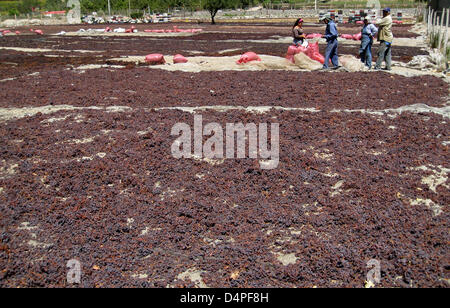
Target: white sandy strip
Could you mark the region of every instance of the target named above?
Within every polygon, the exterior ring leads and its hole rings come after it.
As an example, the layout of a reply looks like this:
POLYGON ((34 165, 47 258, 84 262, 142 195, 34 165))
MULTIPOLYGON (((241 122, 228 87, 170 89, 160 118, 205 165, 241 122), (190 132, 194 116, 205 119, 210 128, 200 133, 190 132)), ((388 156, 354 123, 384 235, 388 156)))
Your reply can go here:
MULTIPOLYGON (((292 44, 292 37, 272 36, 274 37, 270 39, 256 40, 232 40, 234 39, 226 40, 214 40, 211 42, 217 42, 240 43, 253 43, 276 44, 292 44)), ((418 37, 414 38, 394 38, 393 47, 394 49, 396 46, 403 47, 418 47, 425 48, 427 47, 422 37, 418 37)), ((359 46, 361 43, 361 41, 350 40, 342 38, 338 38, 339 44, 348 45, 355 45, 359 46)), ((319 42, 319 44, 326 44, 326 40, 322 38, 323 39, 314 38, 316 39, 308 39, 308 42, 311 43, 319 42)), ((375 40, 374 45, 379 44, 375 40)), ((189 41, 194 41, 193 39, 189 41)))
MULTIPOLYGON (((69 105, 57 105, 53 106, 32 107, 14 108, 0 108, 0 121, 5 121, 23 118, 29 116, 33 116, 38 113, 49 114, 61 111, 69 111, 96 110, 108 112, 131 112, 133 108, 126 106, 119 106, 99 107, 95 106, 85 107, 77 107, 69 105)), ((171 107, 149 108, 143 108, 147 111, 155 110, 157 111, 172 110, 178 110, 184 112, 192 113, 211 110, 212 111, 224 112, 237 110, 252 113, 267 113, 273 110, 293 111, 304 112, 321 112, 322 110, 311 108, 301 108, 274 106, 251 106, 247 107, 239 106, 219 106, 181 107, 171 107)), ((434 113, 442 116, 445 118, 450 118, 450 106, 440 108, 432 107, 422 104, 416 104, 393 109, 376 110, 366 109, 357 109, 353 110, 349 109, 337 109, 330 111, 334 113, 340 112, 359 113, 381 116, 387 114, 396 115, 404 112, 423 113, 434 113)))
POLYGON ((85 107, 77 107, 69 105, 56 105, 52 106, 33 107, 13 108, 0 108, 0 121, 6 121, 14 119, 18 119, 30 116, 34 116, 38 113, 47 114, 51 114, 60 111, 67 111, 90 110, 102 110, 106 112, 120 112, 131 111, 133 108, 126 106, 119 106, 99 107, 95 106, 85 107))
POLYGON ((320 112, 320 110, 313 108, 296 108, 276 106, 251 106, 247 107, 239 106, 231 106, 217 105, 215 106, 188 107, 167 107, 155 108, 154 110, 160 111, 167 110, 177 110, 189 113, 194 113, 202 111, 206 111, 211 110, 221 112, 233 111, 237 110, 245 112, 254 113, 266 113, 272 110, 294 111, 311 112, 320 112))
POLYGON ((34 52, 38 53, 49 52, 64 52, 69 53, 73 52, 84 53, 100 53, 105 51, 99 50, 94 51, 90 50, 64 50, 50 49, 30 48, 9 47, 4 47, 0 46, 0 51, 1 49, 6 50, 12 50, 22 52, 30 52, 30 53, 34 52))
MULTIPOLYGON (((298 108, 292 107, 270 106, 251 106, 247 107, 237 106, 203 106, 201 107, 167 107, 155 108, 155 110, 179 110, 184 112, 193 113, 201 111, 212 110, 222 112, 237 110, 253 113, 266 113, 272 110, 292 111, 309 112, 320 112, 323 111, 315 108, 298 108)), ((423 104, 415 104, 392 109, 375 110, 367 109, 334 109, 330 112, 337 113, 341 112, 352 113, 361 113, 373 115, 400 114, 404 112, 423 113, 434 113, 442 116, 446 118, 450 118, 450 106, 442 107, 441 108, 433 107, 423 104)))
POLYGON ((103 32, 87 31, 83 32, 67 32, 64 36, 79 36, 86 37, 84 36, 95 37, 99 36, 106 37, 187 37, 196 35, 203 32, 192 33, 188 32, 163 33, 142 32, 130 33, 103 32))

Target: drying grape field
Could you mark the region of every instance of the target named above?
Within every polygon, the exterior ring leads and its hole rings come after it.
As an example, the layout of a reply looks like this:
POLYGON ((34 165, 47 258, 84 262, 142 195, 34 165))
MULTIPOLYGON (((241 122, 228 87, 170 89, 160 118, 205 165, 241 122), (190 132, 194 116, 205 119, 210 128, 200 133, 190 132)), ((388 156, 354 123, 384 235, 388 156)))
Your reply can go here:
MULTIPOLYGON (((81 263, 81 287, 367 287, 368 260, 379 260, 381 277, 378 287, 449 287, 450 272, 449 229, 449 119, 450 113, 448 79, 431 74, 408 76, 381 71, 377 72, 309 71, 290 69, 247 68, 198 71, 164 69, 129 60, 157 52, 166 55, 182 54, 188 58, 220 58, 234 63, 246 50, 273 57, 285 57, 291 29, 288 24, 238 24, 194 25, 204 31, 190 35, 50 35, 62 31, 75 32, 83 26, 46 26, 42 37, 20 28, 22 34, 0 37, 0 287, 67 287, 67 261, 74 259, 81 263), (170 150, 174 141, 171 130, 176 123, 186 123, 194 128, 194 115, 202 115, 203 123, 217 123, 224 127, 229 123, 279 123, 279 165, 271 170, 263 169, 258 159, 246 158, 234 159, 174 158, 170 150)), ((393 49, 393 61, 406 64, 414 55, 427 54, 422 47, 399 46, 393 49)), ((408 25, 394 27, 395 37, 416 39, 408 25)), ((341 44, 340 53, 357 55, 357 44, 341 44)), ((323 25, 308 25, 305 31, 323 33, 323 25)), ((357 33, 359 27, 347 26, 340 32, 357 33)), ((161 27, 139 25, 138 29, 161 27)))

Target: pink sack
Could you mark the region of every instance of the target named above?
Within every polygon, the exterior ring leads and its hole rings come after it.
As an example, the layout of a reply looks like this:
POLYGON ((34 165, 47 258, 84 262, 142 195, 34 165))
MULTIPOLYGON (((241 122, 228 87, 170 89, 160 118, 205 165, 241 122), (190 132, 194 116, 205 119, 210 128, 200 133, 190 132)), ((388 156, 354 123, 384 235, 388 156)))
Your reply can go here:
POLYGON ((297 46, 293 45, 289 46, 287 53, 288 56, 290 56, 294 55, 298 53, 297 50, 297 46))
POLYGON ((22 33, 19 31, 14 32, 17 34, 15 35, 20 35, 22 33))
POLYGON ((361 25, 365 23, 362 21, 356 21, 356 24, 361 25))
POLYGON ((341 37, 345 39, 352 40, 353 40, 353 35, 349 34, 342 34, 341 37))
POLYGON ((358 33, 354 35, 353 34, 353 39, 356 40, 361 40, 362 36, 361 32, 358 33))
POLYGON ((294 63, 295 63, 294 57, 297 53, 297 46, 293 45, 292 45, 288 47, 288 50, 286 55, 286 59, 291 62, 294 63))
POLYGON ((189 62, 187 61, 189 60, 182 55, 178 54, 174 56, 173 60, 174 64, 185 63, 189 62))
POLYGON ((43 35, 44 34, 42 30, 36 30, 30 29, 30 31, 35 33, 39 35, 43 35))
POLYGON ((111 28, 107 27, 105 30, 105 32, 111 32, 112 31, 111 28))
POLYGON ((306 36, 306 40, 307 39, 322 38, 323 36, 322 34, 316 33, 311 33, 313 34, 309 34, 306 36))
POLYGON ((398 24, 403 24, 403 21, 395 20, 394 19, 393 23, 398 24))
POLYGON ((287 60, 295 64, 295 60, 294 55, 288 55, 286 56, 286 60, 287 60))
POLYGON ((320 62, 322 64, 324 64, 325 60, 324 56, 319 53, 314 53, 310 58, 313 60, 320 62))
POLYGON ((318 53, 319 53, 319 43, 317 42, 313 44, 309 44, 305 51, 306 54, 310 57, 312 57, 313 54, 318 53))
POLYGON ((297 54, 302 53, 306 53, 307 48, 303 47, 304 46, 299 46, 291 45, 288 49, 286 57, 287 60, 293 63, 295 63, 294 56, 297 54))
POLYGON ((237 64, 241 64, 246 63, 253 61, 261 61, 260 57, 255 53, 253 52, 248 52, 241 56, 241 57, 237 62, 237 64))
POLYGON ((152 65, 165 64, 166 62, 163 55, 161 54, 150 54, 145 57, 145 61, 149 64, 152 65))
POLYGON ((3 34, 4 35, 12 32, 9 30, 5 30, 2 32, 3 34))

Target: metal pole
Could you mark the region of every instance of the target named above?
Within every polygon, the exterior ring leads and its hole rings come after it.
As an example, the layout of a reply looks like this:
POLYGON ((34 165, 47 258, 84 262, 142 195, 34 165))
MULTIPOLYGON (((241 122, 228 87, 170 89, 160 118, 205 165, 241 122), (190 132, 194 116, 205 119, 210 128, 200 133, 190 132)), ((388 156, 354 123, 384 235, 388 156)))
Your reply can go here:
POLYGON ((111 15, 111 9, 110 0, 108 0, 108 13, 110 17, 111 15))

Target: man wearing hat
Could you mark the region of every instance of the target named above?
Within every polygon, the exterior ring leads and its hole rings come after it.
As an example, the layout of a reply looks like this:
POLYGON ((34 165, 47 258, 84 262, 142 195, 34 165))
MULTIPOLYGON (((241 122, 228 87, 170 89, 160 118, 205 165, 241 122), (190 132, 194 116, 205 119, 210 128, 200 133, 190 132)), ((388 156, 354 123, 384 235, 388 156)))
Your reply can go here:
POLYGON ((329 62, 330 58, 335 68, 339 67, 338 60, 338 36, 339 36, 336 25, 334 21, 329 13, 327 13, 319 20, 324 22, 327 26, 324 38, 325 38, 327 42, 327 46, 325 54, 325 61, 322 69, 328 69, 329 62))
POLYGON ((391 60, 392 62, 391 49, 393 40, 392 25, 392 18, 390 14, 390 8, 384 8, 383 11, 383 18, 375 24, 379 26, 378 39, 380 41, 380 45, 378 53, 378 58, 376 64, 375 69, 381 69, 381 65, 384 60, 386 63, 386 70, 391 70, 391 60))
POLYGON ((370 18, 367 15, 364 19, 364 25, 361 32, 362 36, 361 37, 361 42, 359 54, 360 54, 361 61, 370 69, 371 69, 372 65, 372 51, 371 51, 373 43, 373 39, 375 35, 376 35, 378 31, 377 27, 370 22, 370 18))

